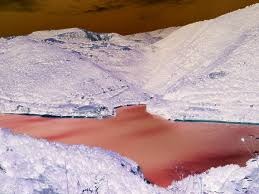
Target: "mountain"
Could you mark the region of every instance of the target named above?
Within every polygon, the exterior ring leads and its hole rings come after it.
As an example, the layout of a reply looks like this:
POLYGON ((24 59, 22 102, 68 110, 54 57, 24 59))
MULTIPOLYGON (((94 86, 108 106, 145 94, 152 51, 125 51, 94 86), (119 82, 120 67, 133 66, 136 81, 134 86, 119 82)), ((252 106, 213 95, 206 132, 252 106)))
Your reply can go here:
POLYGON ((150 102, 149 109, 152 113, 164 115, 166 117, 174 119, 211 120, 241 122, 253 122, 258 123, 259 99, 259 79, 258 75, 259 69, 259 40, 258 36, 259 32, 259 4, 231 13, 212 20, 191 24, 183 27, 175 31, 165 38, 154 44, 157 52, 149 54, 151 59, 146 65, 145 71, 149 73, 149 78, 146 80, 144 88, 163 96, 155 102, 150 102))
POLYGON ((253 122, 258 123, 259 103, 259 79, 258 75, 259 69, 258 60, 259 42, 258 38, 259 28, 259 4, 245 8, 211 20, 199 22, 182 27, 165 29, 147 33, 125 36, 113 33, 109 34, 105 33, 100 34, 79 29, 71 29, 36 32, 26 36, 4 38, 0 39, 0 97, 0 111, 7 113, 45 114, 51 115, 101 117, 112 115, 115 107, 132 104, 146 104, 149 111, 168 119, 193 120, 212 120, 236 122, 253 122))
MULTIPOLYGON (((100 118, 113 115, 116 107, 125 105, 146 104, 148 111, 168 119, 177 120, 212 120, 234 122, 244 122, 259 123, 259 9, 259 3, 211 20, 199 22, 182 27, 170 28, 147 33, 125 36, 117 34, 97 33, 74 28, 70 29, 36 32, 26 36, 0 38, 0 113, 36 114, 58 116, 72 116, 95 117, 100 118)), ((91 148, 80 146, 67 146, 59 144, 51 144, 45 141, 37 140, 22 136, 15 136, 4 129, 0 129, 0 193, 33 193, 37 194, 50 193, 209 193, 259 193, 258 182, 258 158, 253 159, 248 162, 246 167, 240 167, 232 165, 210 170, 202 174, 189 177, 165 189, 146 183, 139 168, 135 163, 116 154, 96 148, 91 148)))
MULTIPOLYGON (((90 117, 111 115, 114 107, 124 104, 134 104, 142 102, 148 99, 148 95, 144 94, 142 90, 126 80, 121 78, 117 72, 121 67, 120 63, 124 63, 125 60, 134 61, 129 58, 138 58, 141 53, 137 52, 134 45, 119 44, 109 39, 114 35, 102 35, 77 29, 64 30, 51 32, 42 32, 34 33, 28 36, 9 38, 0 40, 0 47, 1 51, 0 58, 0 74, 1 78, 0 83, 0 108, 1 112, 17 113, 36 114, 63 115, 81 115, 90 117)), ((120 41, 119 37, 114 39, 120 41)))

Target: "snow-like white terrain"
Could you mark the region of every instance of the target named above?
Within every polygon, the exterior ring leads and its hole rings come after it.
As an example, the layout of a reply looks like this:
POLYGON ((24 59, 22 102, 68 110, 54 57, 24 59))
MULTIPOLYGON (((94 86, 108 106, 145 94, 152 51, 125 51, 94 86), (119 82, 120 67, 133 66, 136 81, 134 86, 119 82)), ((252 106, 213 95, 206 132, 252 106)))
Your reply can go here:
MULTIPOLYGON (((36 32, 26 36, 0 38, 0 113, 41 114, 67 116, 103 117, 112 115, 115 107, 130 104, 147 104, 148 111, 168 119, 193 120, 213 120, 235 122, 246 122, 259 123, 259 3, 247 8, 230 13, 212 20, 199 22, 178 28, 171 28, 148 33, 125 36, 114 34, 100 34, 78 29, 70 29, 51 31, 36 32)), ((145 182, 141 173, 136 170, 136 164, 113 153, 107 152, 100 149, 53 144, 25 137, 15 136, 4 130, 0 130, 0 193, 67 193, 71 194, 84 193, 234 193, 259 193, 258 183, 259 179, 258 159, 251 160, 244 169, 233 165, 211 170, 203 174, 187 178, 166 189, 158 188, 145 182)))
POLYGON ((45 36, 49 32, 39 32, 26 37, 16 37, 9 40, 5 39, 1 39, 0 44, 0 74, 1 78, 0 83, 0 110, 3 112, 67 115, 78 115, 95 116, 96 114, 107 115, 111 115, 114 107, 124 104, 133 104, 142 102, 148 99, 148 95, 143 93, 140 89, 123 79, 119 78, 116 68, 120 68, 120 64, 117 63, 123 60, 134 61, 129 58, 141 58, 142 54, 135 51, 124 50, 127 46, 116 45, 108 41, 112 35, 96 36, 105 41, 95 41, 95 35, 78 29, 69 30, 54 32, 50 32, 47 39, 45 36), (111 64, 105 67, 105 63, 111 64), (114 54, 119 58, 112 57, 114 54), (115 64, 112 70, 111 65, 115 64), (85 37, 89 34, 89 38, 85 37))
POLYGON ((153 32, 126 36, 121 36, 117 34, 100 34, 77 29, 36 32, 27 36, 0 38, 0 112, 20 113, 100 117, 113 114, 114 107, 130 104, 148 103, 148 111, 172 119, 211 120, 241 122, 253 122, 258 123, 259 105, 259 37, 259 4, 234 12, 212 20, 200 22, 177 28, 170 28, 153 32))
POLYGON ((163 98, 159 98, 157 102, 151 101, 148 107, 151 112, 165 116, 172 119, 199 119, 241 122, 253 122, 258 123, 259 107, 259 39, 259 5, 257 5, 222 16, 213 20, 192 24, 181 28, 162 40, 154 44, 156 48, 156 52, 151 54, 152 58, 146 65, 151 71, 150 76, 144 86, 151 91, 155 91, 163 98))
POLYGON ((143 176, 137 164, 112 152, 105 151, 99 148, 90 148, 83 146, 67 146, 59 144, 51 144, 46 141, 42 141, 23 136, 14 136, 7 130, 0 129, 0 194, 11 194, 15 193, 20 194, 64 194, 69 193, 73 194, 90 193, 153 193, 166 192, 166 190, 148 184, 144 181, 143 176))
POLYGON ((252 194, 257 194, 259 191, 259 158, 256 159, 248 160, 246 168, 241 168, 236 165, 229 165, 222 167, 216 168, 212 168, 206 172, 199 175, 191 176, 188 177, 183 180, 176 183, 172 184, 172 186, 167 189, 173 193, 182 194, 197 193, 216 194, 220 193, 225 194, 243 194, 247 193, 252 194))
POLYGON ((25 136, 14 136, 8 130, 0 129, 0 194, 11 194, 15 193, 22 194, 90 194, 88 193, 101 194, 150 194, 175 193, 180 194, 195 193, 209 193, 244 194, 242 193, 257 194, 259 191, 259 158, 250 160, 245 167, 241 168, 235 165, 231 165, 210 170, 200 175, 192 176, 188 177, 182 181, 173 184, 167 188, 161 188, 147 183, 143 178, 143 176, 137 164, 112 152, 105 151, 99 148, 90 148, 83 146, 69 146, 58 144, 50 143, 46 141, 33 139, 25 136))

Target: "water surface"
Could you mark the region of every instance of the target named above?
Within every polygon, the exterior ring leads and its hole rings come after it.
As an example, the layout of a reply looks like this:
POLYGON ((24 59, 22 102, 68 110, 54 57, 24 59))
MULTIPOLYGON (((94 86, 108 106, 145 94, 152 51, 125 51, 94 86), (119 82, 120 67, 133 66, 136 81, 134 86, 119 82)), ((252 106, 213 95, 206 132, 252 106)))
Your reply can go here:
POLYGON ((215 167, 230 164, 235 164, 244 165, 247 160, 255 156, 257 151, 259 151, 259 136, 259 126, 230 124, 204 123, 180 122, 171 122, 150 114, 146 112, 145 106, 135 106, 131 107, 123 107, 117 110, 117 115, 116 117, 99 120, 95 119, 70 119, 46 118, 34 116, 8 115, 0 115, 0 127, 10 128, 15 134, 26 134, 38 138, 43 138, 51 141, 60 142, 68 144, 81 144, 89 146, 96 146, 117 152, 137 162, 140 166, 146 178, 150 181, 161 186, 168 186, 172 181, 179 180, 191 174, 200 173, 205 171, 211 167, 215 167))

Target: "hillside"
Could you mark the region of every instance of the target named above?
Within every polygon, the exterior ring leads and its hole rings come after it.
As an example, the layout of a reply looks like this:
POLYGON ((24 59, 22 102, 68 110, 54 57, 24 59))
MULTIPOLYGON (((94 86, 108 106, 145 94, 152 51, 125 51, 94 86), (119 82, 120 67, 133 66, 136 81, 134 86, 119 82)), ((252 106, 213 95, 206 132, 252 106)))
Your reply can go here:
MULTIPOLYGON (((259 3, 247 8, 230 13, 212 20, 204 21, 181 27, 165 29, 147 33, 127 36, 122 36, 118 34, 101 34, 75 28, 59 30, 36 32, 26 36, 0 38, 0 113, 32 114, 56 116, 73 116, 101 118, 113 115, 116 107, 125 105, 146 104, 149 112, 173 120, 211 120, 232 122, 259 123, 259 3)), ((81 146, 68 146, 11 134, 7 129, 0 129, 0 193, 8 194, 19 193, 37 194, 54 193, 189 193, 259 193, 258 183, 259 179, 258 157, 248 161, 246 167, 231 165, 210 170, 202 174, 188 177, 166 188, 160 188, 145 181, 140 169, 136 163, 114 153, 100 149, 81 146)))

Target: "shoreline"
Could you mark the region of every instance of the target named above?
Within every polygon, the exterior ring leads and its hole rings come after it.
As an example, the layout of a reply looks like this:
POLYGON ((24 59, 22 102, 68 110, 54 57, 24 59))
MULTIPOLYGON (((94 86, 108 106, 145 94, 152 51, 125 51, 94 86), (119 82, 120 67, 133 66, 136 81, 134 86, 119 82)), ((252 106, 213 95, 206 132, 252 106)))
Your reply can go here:
POLYGON ((67 144, 82 144, 88 146, 101 147, 107 150, 114 151, 133 160, 139 164, 146 179, 152 183, 165 187, 171 184, 172 181, 177 181, 189 175, 203 172, 212 167, 216 167, 229 164, 237 164, 243 166, 252 156, 247 148, 241 140, 244 137, 249 144, 253 143, 256 150, 250 150, 253 152, 259 150, 259 145, 252 141, 251 137, 253 137, 255 142, 259 134, 259 127, 256 125, 246 125, 214 123, 176 122, 166 120, 158 116, 149 114, 146 110, 146 105, 128 106, 117 108, 115 116, 99 120, 97 119, 78 118, 74 119, 70 118, 49 118, 36 116, 14 115, 0 115, 0 127, 5 128, 9 128, 15 134, 25 134, 33 137, 46 139, 49 141, 59 142, 67 144))

